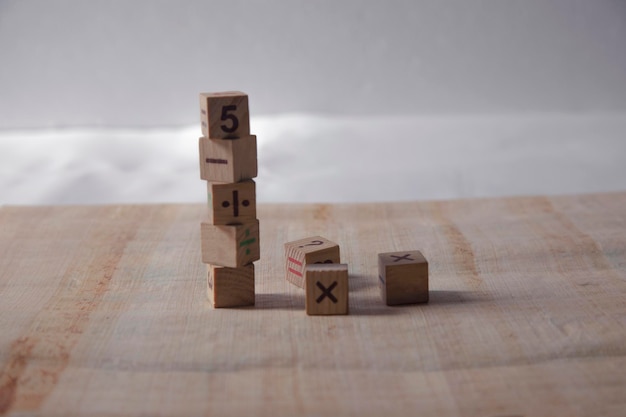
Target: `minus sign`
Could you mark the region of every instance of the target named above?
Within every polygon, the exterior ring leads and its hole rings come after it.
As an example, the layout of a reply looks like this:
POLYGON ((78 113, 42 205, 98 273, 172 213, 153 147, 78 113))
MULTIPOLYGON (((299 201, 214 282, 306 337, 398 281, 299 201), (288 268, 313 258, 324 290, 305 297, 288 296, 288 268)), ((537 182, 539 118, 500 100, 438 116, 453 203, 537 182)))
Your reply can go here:
POLYGON ((206 163, 223 164, 228 164, 228 161, 224 159, 206 158, 206 163))

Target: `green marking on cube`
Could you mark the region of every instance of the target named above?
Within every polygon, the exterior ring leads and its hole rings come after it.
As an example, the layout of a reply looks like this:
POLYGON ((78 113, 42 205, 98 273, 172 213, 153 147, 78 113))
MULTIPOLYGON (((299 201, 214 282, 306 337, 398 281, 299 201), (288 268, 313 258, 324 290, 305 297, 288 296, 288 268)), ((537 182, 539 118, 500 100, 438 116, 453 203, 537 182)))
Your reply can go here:
MULTIPOLYGON (((240 242, 240 247, 248 246, 256 241, 256 238, 249 238, 240 242)), ((245 233, 245 237, 248 237, 250 234, 250 230, 248 229, 246 229, 245 233)), ((250 253, 250 247, 246 248, 246 255, 249 255, 250 253)))

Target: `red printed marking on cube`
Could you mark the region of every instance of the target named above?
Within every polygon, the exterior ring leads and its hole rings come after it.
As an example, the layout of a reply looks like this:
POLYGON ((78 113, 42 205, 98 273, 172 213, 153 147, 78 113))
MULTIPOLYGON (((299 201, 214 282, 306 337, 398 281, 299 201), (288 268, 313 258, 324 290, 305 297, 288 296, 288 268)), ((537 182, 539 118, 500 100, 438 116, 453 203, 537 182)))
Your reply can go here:
MULTIPOLYGON (((303 265, 303 263, 291 257, 288 257, 288 262, 291 262, 300 267, 304 266, 303 265)), ((288 271, 300 277, 304 276, 302 274, 302 273, 292 268, 288 267, 288 271)))
POLYGON ((300 277, 304 276, 299 272, 291 268, 288 268, 288 271, 300 277))
POLYGON ((297 260, 293 258, 289 257, 288 259, 291 263, 292 262, 301 267, 303 264, 297 260))

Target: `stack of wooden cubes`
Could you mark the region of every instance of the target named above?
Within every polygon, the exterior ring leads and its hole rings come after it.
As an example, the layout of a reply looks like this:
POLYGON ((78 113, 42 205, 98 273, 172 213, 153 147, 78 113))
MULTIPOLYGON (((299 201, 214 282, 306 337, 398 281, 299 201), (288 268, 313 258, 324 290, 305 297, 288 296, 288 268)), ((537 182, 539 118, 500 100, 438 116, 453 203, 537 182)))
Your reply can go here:
POLYGON ((208 219, 201 223, 202 262, 208 265, 207 278, 207 292, 209 300, 215 308, 249 306, 255 304, 255 275, 253 262, 260 259, 259 221, 256 217, 256 185, 253 180, 257 175, 257 147, 256 136, 250 135, 248 97, 245 93, 233 91, 217 93, 200 93, 201 124, 203 136, 199 140, 199 147, 201 179, 207 181, 208 219))

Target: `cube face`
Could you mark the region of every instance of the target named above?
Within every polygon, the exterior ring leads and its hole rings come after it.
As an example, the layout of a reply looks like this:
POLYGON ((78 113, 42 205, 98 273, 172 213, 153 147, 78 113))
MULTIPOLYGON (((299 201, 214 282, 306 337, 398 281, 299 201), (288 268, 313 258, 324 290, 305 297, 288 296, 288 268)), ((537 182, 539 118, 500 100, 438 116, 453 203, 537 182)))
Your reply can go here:
POLYGON ((200 100, 201 124, 203 135, 210 138, 219 139, 233 139, 247 136, 250 134, 248 97, 245 93, 237 91, 229 91, 231 92, 209 93, 200 93, 200 100))
POLYGON ((405 252, 399 252, 381 253, 378 258, 379 266, 379 285, 383 301, 388 305, 394 305, 424 303, 428 302, 429 296, 428 271, 428 263, 420 251, 407 251, 405 252))
POLYGON ((207 182, 207 199, 210 223, 217 225, 227 225, 240 224, 253 221, 256 217, 256 183, 252 180, 248 180, 236 183, 223 183, 207 182))
POLYGON ((207 290, 207 298, 214 308, 253 306, 255 303, 255 282, 254 265, 250 264, 243 267, 235 268, 224 267, 212 265, 208 265, 207 290))
POLYGON ((348 314, 349 305, 348 298, 349 291, 348 268, 346 264, 312 264, 306 266, 305 272, 306 308, 307 315, 343 315, 348 314))
POLYGON ((235 268, 244 266, 260 259, 259 226, 258 220, 238 225, 215 225, 204 222, 201 225, 201 236, 202 258, 203 263, 235 268))
POLYGON ((286 279, 291 283, 301 288, 305 288, 305 266, 311 264, 336 264, 340 263, 340 249, 337 244, 327 239, 320 236, 316 236, 285 243, 286 267, 286 279))
POLYGON ((231 183, 251 179, 257 176, 258 167, 257 164, 257 145, 256 136, 252 135, 238 139, 229 140, 221 139, 211 139, 204 137, 199 138, 200 171, 202 179, 207 181, 231 183))

